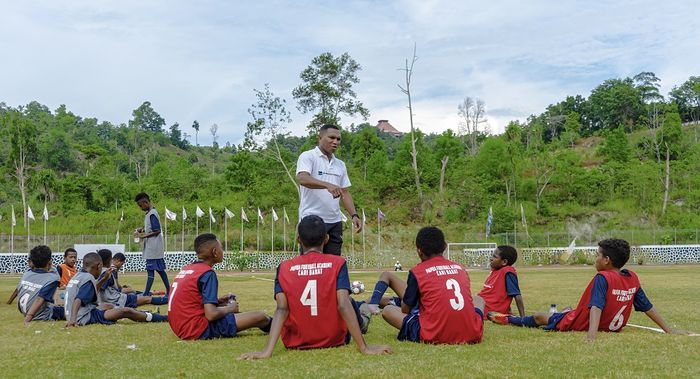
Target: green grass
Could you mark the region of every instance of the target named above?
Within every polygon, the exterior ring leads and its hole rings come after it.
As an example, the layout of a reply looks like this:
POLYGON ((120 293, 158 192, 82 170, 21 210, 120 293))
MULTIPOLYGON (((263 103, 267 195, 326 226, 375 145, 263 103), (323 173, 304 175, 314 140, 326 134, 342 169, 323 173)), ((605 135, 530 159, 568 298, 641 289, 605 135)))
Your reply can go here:
MULTIPOLYGON (((62 322, 36 322, 25 328, 15 305, 10 306, 3 304, 17 283, 17 276, 0 276, 0 337, 0 365, 3 377, 278 377, 499 377, 700 377, 700 338, 663 334, 627 327, 620 333, 603 333, 594 344, 585 343, 585 332, 561 333, 486 324, 483 342, 479 345, 459 346, 434 346, 396 341, 396 331, 379 317, 373 317, 366 339, 372 344, 390 344, 394 353, 388 356, 362 356, 353 345, 338 348, 307 351, 287 351, 279 342, 271 359, 251 362, 236 360, 241 353, 263 349, 267 336, 257 330, 244 331, 238 338, 207 341, 180 342, 172 333, 167 324, 138 324, 124 320, 113 326, 90 326, 64 330, 62 322), (138 350, 126 349, 134 343, 138 350)), ((700 320, 696 313, 700 306, 698 266, 635 266, 645 292, 672 327, 700 332, 700 320)), ((527 312, 546 311, 552 302, 560 307, 575 304, 595 271, 590 267, 541 268, 529 267, 518 269, 527 312)), ((253 278, 272 279, 272 273, 219 273, 220 292, 235 292, 238 296, 242 311, 260 309, 272 314, 275 306, 272 296, 272 282, 253 278)), ((379 272, 352 272, 350 280, 363 280, 369 289, 360 298, 367 296, 379 272)), ((470 271, 473 294, 479 290, 487 274, 484 270, 470 271)), ((120 280, 139 286, 144 284, 145 274, 122 274, 120 280)), ((655 326, 643 313, 633 312, 629 323, 655 326)))

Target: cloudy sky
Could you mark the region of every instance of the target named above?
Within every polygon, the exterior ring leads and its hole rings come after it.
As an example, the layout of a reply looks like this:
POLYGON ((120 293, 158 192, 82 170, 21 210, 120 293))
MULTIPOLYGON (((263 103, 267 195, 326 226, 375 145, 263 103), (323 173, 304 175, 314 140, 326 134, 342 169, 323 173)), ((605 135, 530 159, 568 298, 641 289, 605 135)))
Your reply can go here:
MULTIPOLYGON (((246 111, 254 101, 253 89, 269 83, 274 93, 286 99, 294 121, 289 127, 293 134, 302 135, 311 115, 300 114, 290 93, 300 83, 299 74, 317 54, 328 52, 338 55, 347 52, 363 66, 356 92, 370 112, 370 124, 386 118, 401 131, 409 130, 405 96, 396 86, 404 79, 400 70, 416 43, 418 56, 412 88, 416 126, 430 133, 457 127, 457 104, 467 95, 485 100, 491 132, 500 133, 509 120, 522 119, 569 95, 585 95, 605 79, 630 76, 649 70, 661 77, 663 94, 692 76, 700 75, 700 6, 694 1, 380 1, 94 1, 0 1, 0 101, 14 107, 36 100, 53 109, 64 103, 73 113, 118 124, 129 121, 132 109, 149 100, 170 126, 177 121, 189 135, 193 119, 201 123, 200 144, 211 144, 210 124, 219 124, 220 143, 239 143, 250 117, 246 111)), ((363 121, 344 117, 343 124, 363 121)))

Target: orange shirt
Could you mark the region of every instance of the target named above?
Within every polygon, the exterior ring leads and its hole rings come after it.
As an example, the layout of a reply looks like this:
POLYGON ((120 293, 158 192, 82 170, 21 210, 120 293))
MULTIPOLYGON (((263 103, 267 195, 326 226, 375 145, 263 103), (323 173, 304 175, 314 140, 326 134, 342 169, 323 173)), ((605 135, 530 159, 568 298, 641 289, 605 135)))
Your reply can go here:
POLYGON ((77 273, 77 268, 68 266, 68 265, 64 263, 59 265, 59 266, 61 270, 60 285, 61 287, 65 287, 73 276, 77 273))

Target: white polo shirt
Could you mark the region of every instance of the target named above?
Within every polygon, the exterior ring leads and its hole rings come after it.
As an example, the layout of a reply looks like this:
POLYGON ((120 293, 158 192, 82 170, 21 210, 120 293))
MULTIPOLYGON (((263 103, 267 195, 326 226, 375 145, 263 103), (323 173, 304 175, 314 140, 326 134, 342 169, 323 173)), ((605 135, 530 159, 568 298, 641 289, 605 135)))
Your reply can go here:
MULTIPOLYGON (((346 167, 343 161, 338 159, 333 155, 330 161, 317 145, 315 149, 303 152, 298 158, 296 172, 297 176, 300 172, 307 172, 315 179, 330 183, 336 185, 341 188, 347 188, 351 186, 346 167)), ((308 215, 316 215, 322 218, 325 223, 335 223, 341 221, 340 204, 340 197, 334 199, 331 193, 326 189, 314 189, 308 188, 302 185, 300 188, 300 193, 299 220, 308 215)))

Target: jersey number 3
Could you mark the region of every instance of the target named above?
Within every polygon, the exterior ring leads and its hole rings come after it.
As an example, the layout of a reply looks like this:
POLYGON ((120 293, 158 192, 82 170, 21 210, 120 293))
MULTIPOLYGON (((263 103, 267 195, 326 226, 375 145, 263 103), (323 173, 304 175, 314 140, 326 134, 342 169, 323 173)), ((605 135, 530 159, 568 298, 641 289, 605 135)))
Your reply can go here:
POLYGON ((306 285, 301 295, 300 300, 302 305, 310 307, 310 312, 311 316, 318 316, 317 293, 317 280, 309 280, 306 285))
POLYGON ((464 308, 464 298, 461 293, 459 283, 454 279, 448 279, 446 282, 446 288, 449 290, 453 290, 456 298, 450 298, 450 305, 454 310, 459 311, 464 308))

